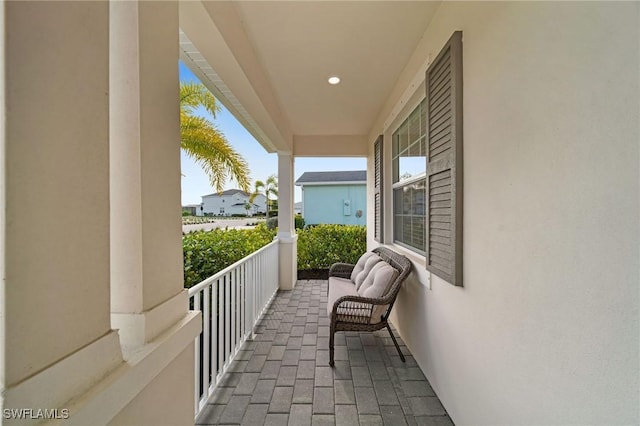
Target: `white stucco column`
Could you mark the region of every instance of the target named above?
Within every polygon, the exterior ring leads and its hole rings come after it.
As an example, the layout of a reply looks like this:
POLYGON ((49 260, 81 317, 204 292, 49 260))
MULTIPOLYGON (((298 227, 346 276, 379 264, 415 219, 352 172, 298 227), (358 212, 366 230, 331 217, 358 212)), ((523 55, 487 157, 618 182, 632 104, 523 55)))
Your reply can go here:
MULTIPOLYGON (((77 397, 122 363, 117 333, 111 331, 109 316, 109 203, 108 112, 108 5, 104 2, 1 2, 0 7, 0 70, 0 171, 0 274, 0 405, 6 409, 31 408, 62 408, 67 401, 77 397)), ((12 424, 12 420, 3 418, 2 423, 12 424)))
POLYGON ((279 276, 280 288, 285 290, 292 289, 295 285, 297 277, 297 236, 295 232, 294 219, 294 165, 292 153, 287 152, 278 152, 278 229, 279 251, 279 276))
POLYGON ((140 1, 110 2, 110 129, 111 311, 112 326, 120 330, 121 340, 125 349, 140 346, 150 341, 162 331, 180 319, 187 311, 187 294, 183 287, 182 249, 181 244, 180 163, 178 51, 178 7, 175 1, 152 2, 140 1))

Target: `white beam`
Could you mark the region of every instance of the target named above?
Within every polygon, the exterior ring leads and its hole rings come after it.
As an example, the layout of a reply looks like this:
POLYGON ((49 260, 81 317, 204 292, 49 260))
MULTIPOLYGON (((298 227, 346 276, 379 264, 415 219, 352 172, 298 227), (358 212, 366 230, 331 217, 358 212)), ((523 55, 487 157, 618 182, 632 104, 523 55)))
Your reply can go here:
POLYGON ((293 141, 294 149, 294 155, 297 157, 347 157, 351 156, 358 157, 366 157, 368 154, 368 140, 366 135, 294 135, 293 141))

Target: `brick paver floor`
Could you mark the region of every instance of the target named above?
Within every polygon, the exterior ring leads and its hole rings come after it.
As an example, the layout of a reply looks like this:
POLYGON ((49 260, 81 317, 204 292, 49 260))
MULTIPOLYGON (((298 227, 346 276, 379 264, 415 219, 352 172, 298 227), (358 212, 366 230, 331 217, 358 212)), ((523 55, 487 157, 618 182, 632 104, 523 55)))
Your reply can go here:
POLYGON ((335 368, 329 368, 328 361, 329 320, 326 313, 327 281, 299 281, 293 291, 280 291, 256 330, 257 336, 254 341, 246 342, 196 422, 200 425, 236 424, 251 425, 447 425, 453 424, 416 362, 402 341, 398 339, 407 362, 402 363, 386 329, 375 333, 337 332, 335 342, 335 368))

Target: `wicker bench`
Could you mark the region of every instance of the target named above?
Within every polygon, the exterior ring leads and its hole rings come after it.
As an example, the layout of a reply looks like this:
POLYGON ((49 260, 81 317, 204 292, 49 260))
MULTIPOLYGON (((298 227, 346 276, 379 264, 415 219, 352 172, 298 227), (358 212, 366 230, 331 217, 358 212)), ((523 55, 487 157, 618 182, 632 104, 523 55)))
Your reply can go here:
POLYGON ((401 286, 411 270, 412 264, 407 258, 385 247, 378 247, 371 252, 382 260, 374 259, 373 263, 385 263, 393 268, 393 272, 384 265, 374 269, 384 269, 387 273, 383 278, 389 278, 385 284, 386 290, 380 297, 374 298, 365 297, 358 292, 357 286, 353 279, 355 265, 342 263, 337 263, 332 265, 329 272, 328 299, 328 311, 330 319, 330 338, 329 342, 330 358, 329 365, 334 367, 334 339, 336 331, 366 331, 371 332, 387 328, 403 363, 405 359, 393 334, 388 322, 388 318, 401 286))

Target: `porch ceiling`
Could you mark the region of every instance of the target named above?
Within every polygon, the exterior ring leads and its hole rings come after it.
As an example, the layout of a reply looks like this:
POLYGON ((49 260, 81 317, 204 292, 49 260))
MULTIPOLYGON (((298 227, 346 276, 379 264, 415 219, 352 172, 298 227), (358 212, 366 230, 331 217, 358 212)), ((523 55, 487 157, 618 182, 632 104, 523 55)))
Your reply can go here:
POLYGON ((303 154, 313 155, 316 142, 321 139, 324 146, 322 155, 326 154, 326 144, 351 145, 353 149, 342 149, 346 155, 366 151, 366 139, 401 73, 435 13, 440 2, 420 1, 302 1, 296 2, 272 1, 208 2, 181 2, 181 27, 205 60, 200 63, 190 63, 191 67, 203 65, 214 70, 216 77, 208 84, 217 84, 218 95, 230 94, 224 103, 236 103, 235 114, 245 122, 254 120, 254 134, 267 150, 293 150, 293 142, 299 139, 303 154), (327 78, 337 74, 343 81, 337 86, 328 85, 327 78), (215 58, 209 51, 219 53, 215 58))

